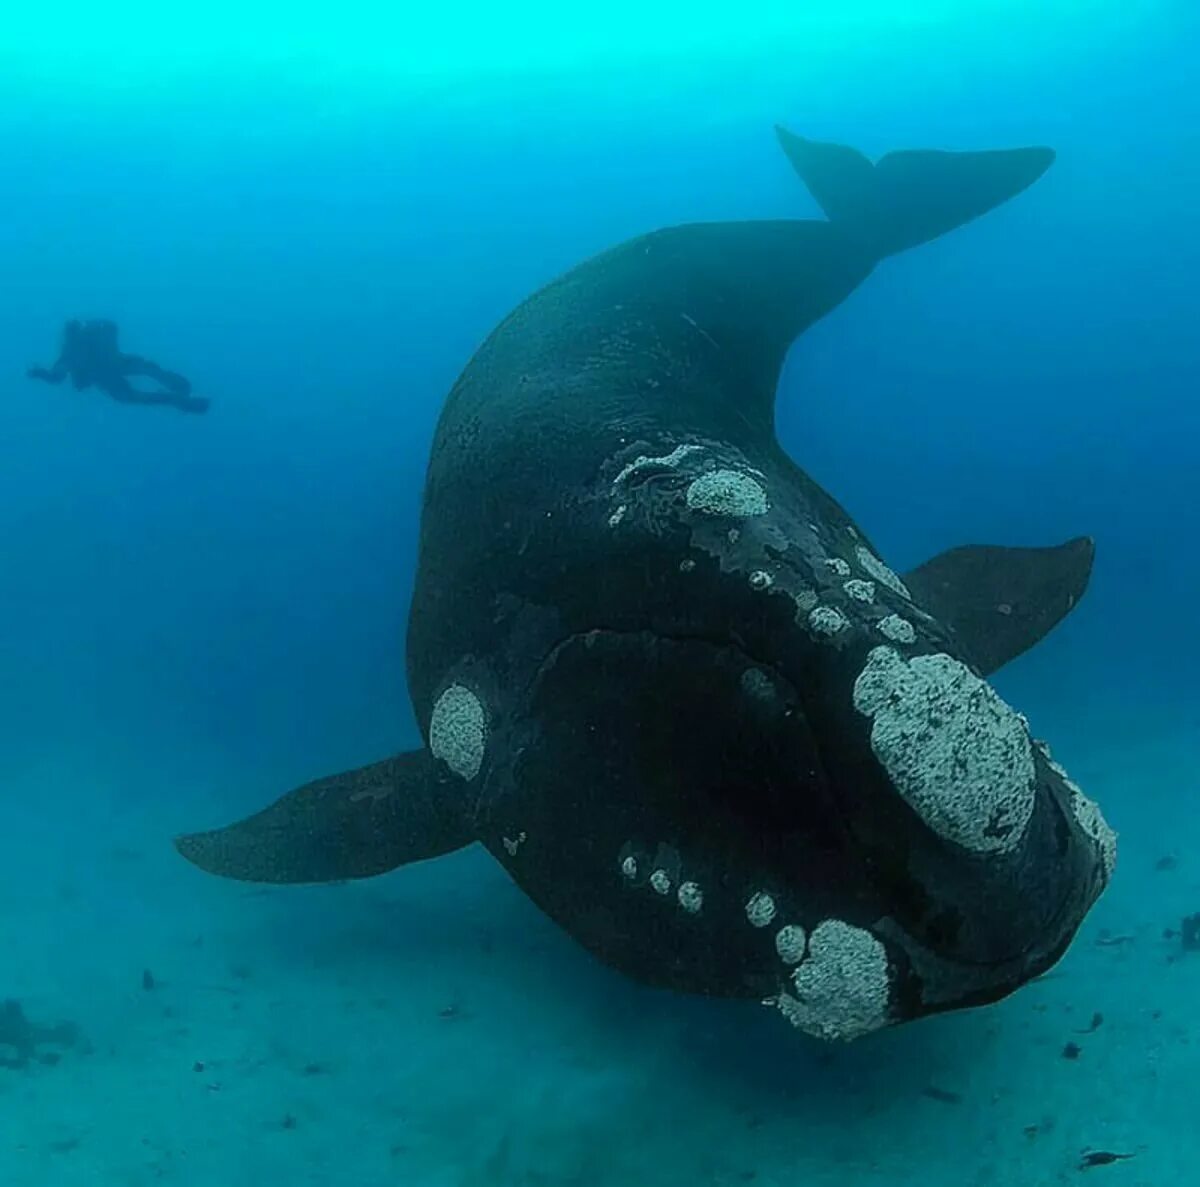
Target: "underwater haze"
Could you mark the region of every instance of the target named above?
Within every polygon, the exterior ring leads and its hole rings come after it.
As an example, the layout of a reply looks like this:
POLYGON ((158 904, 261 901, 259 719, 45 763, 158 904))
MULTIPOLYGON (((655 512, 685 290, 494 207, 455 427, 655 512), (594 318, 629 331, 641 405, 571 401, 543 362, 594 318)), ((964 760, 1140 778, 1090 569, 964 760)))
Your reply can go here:
POLYGON ((62 6, 5 17, 0 56, 0 995, 45 1032, 27 1060, 0 1024, 0 1185, 588 1185, 1042 1185, 1086 1174, 1144 1187, 1193 1182, 1200 1152, 1193 1099, 1200 1056, 1200 951, 1183 921, 1200 911, 1200 548, 1200 300, 1200 91, 1193 85, 1200 16, 1183 0, 762 4, 732 12, 622 1, 588 10, 518 2, 405 15, 350 3, 325 10, 62 6), (443 398, 486 334, 524 297, 585 257, 652 228, 693 221, 821 217, 775 141, 774 124, 878 156, 892 149, 1053 146, 1058 162, 1028 193, 953 234, 889 260, 790 352, 776 407, 781 444, 854 515, 897 571, 959 543, 1047 545, 1090 534, 1098 550, 1091 584, 1077 611, 994 680, 1120 832, 1118 871, 1060 965, 1006 1000, 829 1048, 791 1031, 768 1009, 643 990, 588 958, 478 848, 346 886, 263 888, 205 877, 177 856, 172 837, 247 814, 298 783, 421 744, 403 675, 425 463, 443 398), (26 368, 52 363, 65 319, 113 318, 124 347, 184 373, 212 407, 201 417, 29 381, 26 368))

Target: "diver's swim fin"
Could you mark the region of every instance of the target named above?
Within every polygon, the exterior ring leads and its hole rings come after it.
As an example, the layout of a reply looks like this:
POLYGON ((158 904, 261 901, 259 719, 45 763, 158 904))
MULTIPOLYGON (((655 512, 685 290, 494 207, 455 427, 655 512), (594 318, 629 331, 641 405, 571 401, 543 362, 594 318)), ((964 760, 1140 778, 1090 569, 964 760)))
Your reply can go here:
POLYGON ((1084 536, 1055 547, 1023 548, 992 546, 963 546, 940 554, 903 577, 915 602, 953 630, 966 655, 986 677, 1034 645, 1054 628, 1078 602, 1087 587, 1094 558, 1094 541, 1084 536))
POLYGON ((875 163, 851 147, 805 139, 777 126, 776 133, 789 160, 831 222, 842 226, 880 258, 926 242, 979 216, 1017 195, 1040 177, 1054 161, 1054 151, 1044 147, 968 152, 914 150, 891 152, 875 163))
POLYGON ((422 749, 306 784, 288 793, 262 811, 228 827, 179 837, 174 844, 184 857, 207 872, 239 880, 270 883, 313 883, 372 877, 402 865, 450 853, 474 841, 460 781, 422 749))

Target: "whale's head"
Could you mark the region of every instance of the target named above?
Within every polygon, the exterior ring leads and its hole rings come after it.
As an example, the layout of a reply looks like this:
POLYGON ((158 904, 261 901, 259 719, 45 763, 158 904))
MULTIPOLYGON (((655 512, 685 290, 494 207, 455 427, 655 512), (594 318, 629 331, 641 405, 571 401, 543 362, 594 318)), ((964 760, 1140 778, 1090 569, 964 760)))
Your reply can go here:
POLYGON ((550 913, 602 957, 644 980, 703 992, 759 996, 807 1033, 842 1040, 937 1011, 998 1000, 1058 960, 1113 871, 1116 841, 1101 814, 987 680, 987 672, 1035 642, 1077 602, 1091 570, 1092 542, 1080 539, 1053 549, 959 548, 902 577, 891 569, 838 505, 784 458, 750 463, 728 446, 694 440, 615 459, 593 516, 609 538, 608 558, 591 573, 594 622, 562 637, 529 686, 512 794, 500 814, 556 837, 573 818, 585 838, 559 856, 527 852, 505 864, 550 913), (557 783, 552 805, 519 791, 557 783))

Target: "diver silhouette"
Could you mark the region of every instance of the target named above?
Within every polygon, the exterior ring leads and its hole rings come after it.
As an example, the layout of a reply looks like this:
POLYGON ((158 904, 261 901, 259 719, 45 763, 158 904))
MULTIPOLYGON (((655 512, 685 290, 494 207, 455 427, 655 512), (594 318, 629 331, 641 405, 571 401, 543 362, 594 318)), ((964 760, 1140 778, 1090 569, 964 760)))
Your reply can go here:
POLYGON ((76 391, 95 386, 120 403, 172 406, 186 412, 203 413, 209 408, 209 399, 191 395, 191 383, 183 376, 163 369, 150 360, 121 352, 118 347, 118 329, 114 322, 106 320, 70 320, 64 326, 59 357, 51 368, 33 367, 26 372, 29 378, 58 385, 69 376, 76 391), (157 382, 161 387, 154 391, 140 390, 129 383, 130 377, 146 377, 157 382))

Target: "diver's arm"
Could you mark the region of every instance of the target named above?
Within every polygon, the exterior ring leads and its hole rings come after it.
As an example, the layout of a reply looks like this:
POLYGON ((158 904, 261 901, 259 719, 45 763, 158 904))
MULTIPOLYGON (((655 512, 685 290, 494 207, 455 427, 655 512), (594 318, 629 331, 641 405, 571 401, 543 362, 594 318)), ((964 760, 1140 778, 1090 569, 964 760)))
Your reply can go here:
POLYGON ((68 370, 61 358, 49 369, 36 366, 28 369, 26 373, 28 378, 58 385, 67 377, 68 370))

